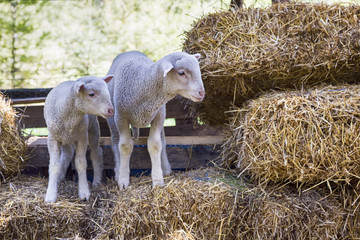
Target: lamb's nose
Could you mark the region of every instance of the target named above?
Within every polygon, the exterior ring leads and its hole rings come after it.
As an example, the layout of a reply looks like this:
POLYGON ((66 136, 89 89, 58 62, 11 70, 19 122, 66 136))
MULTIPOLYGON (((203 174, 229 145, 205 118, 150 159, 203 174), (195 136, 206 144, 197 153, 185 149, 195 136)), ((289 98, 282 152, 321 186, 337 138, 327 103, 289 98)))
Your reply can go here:
POLYGON ((204 97, 205 93, 204 89, 203 91, 202 89, 200 92, 199 90, 199 95, 202 97, 204 97))
POLYGON ((110 108, 109 110, 108 108, 108 113, 112 116, 114 113, 114 109, 110 108))

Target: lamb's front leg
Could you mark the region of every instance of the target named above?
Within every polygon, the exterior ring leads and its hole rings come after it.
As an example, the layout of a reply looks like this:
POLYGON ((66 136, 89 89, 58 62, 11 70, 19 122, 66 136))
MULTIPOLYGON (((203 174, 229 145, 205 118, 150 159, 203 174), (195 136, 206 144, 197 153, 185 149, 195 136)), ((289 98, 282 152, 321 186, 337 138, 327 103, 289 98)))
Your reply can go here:
POLYGON ((87 175, 86 171, 87 165, 86 157, 87 143, 86 139, 87 138, 79 140, 76 144, 76 150, 75 165, 78 175, 79 182, 78 185, 79 188, 78 193, 80 199, 84 199, 84 197, 87 201, 90 197, 90 193, 88 184, 87 179, 87 175))
POLYGON ((117 122, 117 127, 119 130, 119 145, 118 147, 120 155, 120 165, 119 172, 120 173, 116 174, 118 177, 117 181, 120 189, 126 188, 129 184, 130 170, 130 160, 131 154, 133 150, 133 140, 130 133, 129 126, 128 122, 124 120, 121 120, 117 122))
POLYGON ((49 179, 48 186, 45 198, 46 203, 47 202, 55 202, 57 198, 57 190, 58 186, 57 185, 59 177, 63 168, 60 160, 61 148, 61 144, 57 141, 53 139, 52 138, 50 134, 49 133, 47 144, 50 157, 49 170, 49 179))
MULTIPOLYGON (((154 187, 158 185, 164 185, 162 165, 161 157, 163 145, 162 143, 161 134, 165 117, 165 112, 163 108, 162 110, 160 110, 151 123, 151 126, 148 139, 148 150, 150 155, 152 166, 151 174, 152 178, 153 186, 154 187)), ((170 167, 170 165, 166 167, 170 167)), ((166 159, 163 160, 167 160, 167 157, 166 159)))
POLYGON ((158 185, 164 185, 163 174, 162 168, 161 165, 161 156, 162 146, 160 133, 161 132, 156 129, 155 131, 152 127, 150 130, 148 141, 148 150, 150 155, 152 166, 151 174, 152 178, 153 187, 157 186, 158 185))

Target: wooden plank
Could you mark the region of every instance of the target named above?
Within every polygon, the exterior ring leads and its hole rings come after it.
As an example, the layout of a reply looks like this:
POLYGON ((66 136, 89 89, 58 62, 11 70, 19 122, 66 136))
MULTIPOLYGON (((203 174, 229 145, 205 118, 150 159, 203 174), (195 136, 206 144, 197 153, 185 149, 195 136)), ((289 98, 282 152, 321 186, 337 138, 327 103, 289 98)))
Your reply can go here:
MULTIPOLYGON (((26 128, 46 127, 45 121, 43 115, 43 106, 16 106, 15 108, 20 112, 24 113, 23 122, 26 128)), ((169 101, 167 105, 167 118, 188 118, 187 114, 186 105, 180 102, 176 99, 172 99, 174 100, 169 101)), ((18 105, 22 102, 27 103, 34 103, 37 101, 41 101, 46 98, 33 98, 35 102, 28 101, 25 99, 16 100, 16 99, 12 100, 18 105)), ((99 117, 99 121, 102 128, 106 128, 107 128, 107 124, 105 119, 99 117)), ((105 135, 109 136, 109 130, 105 129, 104 132, 105 135)))
MULTIPOLYGON (((167 145, 217 145, 222 144, 223 140, 223 136, 178 136, 176 137, 172 136, 168 136, 167 135, 166 140, 167 145)), ((39 146, 46 146, 47 144, 47 137, 31 137, 25 142, 28 146, 33 148, 39 146)), ((147 145, 147 137, 139 137, 139 139, 138 140, 134 140, 134 145, 147 145)), ((100 140, 100 145, 111 145, 111 138, 109 137, 101 137, 100 140)))
POLYGON ((11 104, 14 105, 22 105, 27 104, 40 103, 44 103, 46 98, 47 97, 38 97, 34 98, 23 98, 15 99, 11 99, 11 104))
MULTIPOLYGON (((167 146, 167 153, 172 169, 185 169, 202 167, 206 167, 213 160, 218 157, 218 152, 211 146, 191 146, 188 145, 184 146, 167 146)), ((40 145, 36 147, 30 147, 31 157, 26 163, 27 167, 37 168, 39 169, 48 167, 49 161, 49 156, 47 147, 43 145, 40 145)), ((144 146, 136 145, 131 156, 130 165, 130 169, 151 169, 151 161, 146 147, 144 146)), ((111 147, 107 145, 102 146, 104 161, 104 169, 114 169, 114 164, 113 155, 111 147)), ((88 161, 89 168, 91 168, 91 162, 88 161)), ((88 150, 87 155, 87 159, 90 159, 88 150)))
POLYGON ((53 88, 24 88, 20 89, 8 89, 0 90, 0 92, 1 92, 7 96, 12 99, 29 98, 46 97, 48 94, 52 89, 53 88))
MULTIPOLYGON (((222 135, 222 127, 210 127, 205 125, 195 126, 194 128, 193 119, 176 119, 177 126, 165 127, 165 136, 193 136, 198 135, 202 136, 211 135, 222 135)), ((27 107, 17 107, 18 112, 24 112, 24 116, 22 122, 26 128, 46 127, 45 121, 43 115, 43 106, 29 106, 27 107)), ((106 120, 99 116, 99 120, 101 131, 101 136, 110 136, 110 132, 108 128, 106 120)), ((140 128, 140 136, 148 136, 149 132, 149 128, 140 128)))
POLYGON ((15 107, 15 109, 19 112, 24 114, 23 118, 22 119, 22 124, 24 124, 24 127, 27 128, 31 128, 46 127, 46 125, 43 114, 43 106, 28 106, 24 107, 15 107))
MULTIPOLYGON (((0 90, 4 93, 10 97, 12 104, 20 105, 21 104, 25 105, 35 103, 41 103, 45 102, 46 96, 51 89, 52 88, 46 88, 44 89, 16 89, 0 90), (27 99, 26 96, 30 96, 27 99)), ((170 118, 184 118, 188 117, 188 107, 187 102, 190 101, 180 96, 179 96, 168 102, 166 106, 167 116, 170 118)))
MULTIPOLYGON (((206 125, 201 125, 195 126, 192 124, 187 124, 189 125, 171 126, 165 127, 165 135, 168 136, 204 136, 217 135, 221 135, 223 131, 223 127, 210 127, 206 125)), ((101 124, 101 120, 100 119, 101 136, 110 136, 110 131, 108 127, 106 122, 102 123, 101 124)), ((149 129, 151 128, 140 128, 140 136, 148 136, 149 134, 149 129)))
POLYGON ((166 104, 166 114, 167 118, 189 118, 190 116, 189 117, 188 105, 185 103, 188 101, 183 98, 175 98, 171 100, 166 104))

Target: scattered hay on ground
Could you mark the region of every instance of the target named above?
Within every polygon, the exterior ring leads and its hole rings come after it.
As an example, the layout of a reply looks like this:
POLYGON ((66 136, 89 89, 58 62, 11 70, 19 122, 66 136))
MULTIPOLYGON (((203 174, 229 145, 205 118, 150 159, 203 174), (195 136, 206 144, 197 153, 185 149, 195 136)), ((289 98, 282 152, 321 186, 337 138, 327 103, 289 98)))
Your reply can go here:
POLYGON ((293 3, 289 4, 283 3, 267 8, 246 8, 235 11, 224 11, 207 15, 196 22, 190 31, 185 33, 185 40, 183 46, 183 50, 190 53, 202 53, 202 58, 200 63, 206 92, 206 96, 203 102, 196 106, 198 114, 204 122, 214 125, 227 123, 227 118, 224 113, 233 104, 240 107, 243 102, 258 96, 261 92, 271 89, 302 89, 322 83, 329 83, 336 84, 344 82, 350 83, 359 82, 360 70, 360 5, 320 4, 293 3))
POLYGON ((10 102, 0 93, 0 126, 1 124, 0 133, 0 182, 5 180, 9 177, 14 175, 19 174, 23 167, 24 160, 26 160, 27 148, 24 139, 20 136, 18 127, 16 122, 17 120, 17 116, 15 110, 10 106, 10 102))
POLYGON ((278 182, 290 181, 299 184, 343 183, 358 186, 360 177, 360 86, 343 85, 336 87, 327 87, 317 90, 301 92, 297 91, 282 93, 270 93, 251 101, 243 108, 238 108, 232 111, 233 118, 230 124, 230 132, 221 152, 222 164, 228 167, 236 165, 238 173, 247 172, 252 178, 265 182, 271 181, 278 182))

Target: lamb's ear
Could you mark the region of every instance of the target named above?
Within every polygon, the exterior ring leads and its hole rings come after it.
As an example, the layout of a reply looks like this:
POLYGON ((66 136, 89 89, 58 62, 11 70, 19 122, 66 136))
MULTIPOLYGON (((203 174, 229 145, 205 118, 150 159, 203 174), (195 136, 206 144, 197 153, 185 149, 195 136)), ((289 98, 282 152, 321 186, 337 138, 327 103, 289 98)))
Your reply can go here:
POLYGON ((78 93, 83 90, 85 89, 85 84, 84 83, 80 85, 79 83, 76 87, 77 94, 78 93))
POLYGON ((197 53, 193 55, 195 58, 199 60, 201 58, 201 54, 199 53, 197 53))
POLYGON ((108 83, 112 78, 113 80, 114 75, 109 75, 103 78, 106 83, 108 83))
POLYGON ((173 65, 168 61, 163 61, 165 62, 161 63, 161 67, 163 72, 163 77, 166 77, 168 73, 169 72, 173 69, 173 65))

